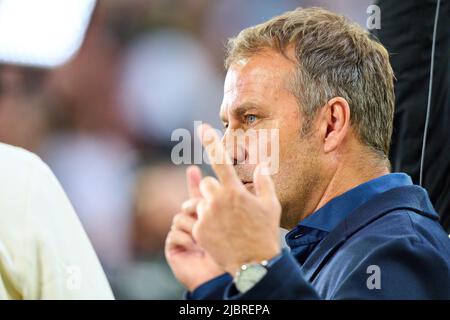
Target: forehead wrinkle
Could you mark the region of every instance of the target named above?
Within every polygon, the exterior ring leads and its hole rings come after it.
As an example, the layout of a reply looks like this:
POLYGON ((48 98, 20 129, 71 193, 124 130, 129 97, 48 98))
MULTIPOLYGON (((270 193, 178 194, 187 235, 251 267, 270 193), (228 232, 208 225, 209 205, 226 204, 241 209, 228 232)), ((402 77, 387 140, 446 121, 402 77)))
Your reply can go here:
MULTIPOLYGON (((249 110, 259 108, 260 104, 250 101, 248 101, 243 103, 236 106, 237 107, 232 106, 226 109, 229 111, 225 114, 231 114, 236 117, 242 116, 246 112, 249 110)), ((220 116, 223 122, 227 117, 224 113, 220 112, 220 116)))
POLYGON ((270 83, 270 84, 274 83, 281 82, 284 77, 282 73, 280 73, 280 68, 275 68, 274 65, 267 65, 269 66, 254 64, 250 64, 243 68, 241 67, 233 68, 232 66, 228 71, 225 82, 224 92, 228 92, 232 90, 237 88, 241 88, 245 86, 251 87, 259 84, 270 83))
MULTIPOLYGON (((227 74, 227 76, 233 76, 235 82, 242 82, 235 80, 239 78, 254 78, 259 79, 263 77, 269 78, 269 81, 281 79, 275 82, 284 82, 283 78, 286 78, 290 72, 296 68, 295 48, 293 45, 289 45, 283 54, 275 50, 268 48, 264 48, 248 57, 232 62, 228 70, 233 72, 227 74)), ((234 86, 238 87, 242 85, 239 83, 234 86)))
MULTIPOLYGON (((224 112, 229 112, 229 108, 232 108, 234 104, 238 104, 241 99, 249 100, 255 95, 257 100, 266 97, 271 92, 275 100, 278 100, 278 96, 283 92, 289 94, 293 94, 292 89, 290 85, 294 69, 291 61, 287 61, 286 57, 280 58, 279 54, 273 55, 266 55, 265 58, 272 58, 269 64, 266 59, 266 66, 261 66, 261 59, 257 60, 249 58, 244 65, 233 63, 228 70, 224 86, 224 98, 223 103, 220 109, 220 115, 221 119, 225 119, 229 115, 224 112)), ((256 103, 256 107, 262 104, 256 103)), ((257 56, 253 56, 255 59, 257 56)))

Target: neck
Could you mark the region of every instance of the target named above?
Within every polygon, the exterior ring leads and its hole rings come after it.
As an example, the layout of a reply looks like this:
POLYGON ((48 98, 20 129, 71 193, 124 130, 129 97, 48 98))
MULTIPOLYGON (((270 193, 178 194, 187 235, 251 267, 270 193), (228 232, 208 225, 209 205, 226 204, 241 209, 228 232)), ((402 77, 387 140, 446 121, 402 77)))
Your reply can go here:
POLYGON ((311 213, 315 212, 331 200, 336 197, 364 183, 389 173, 388 167, 384 165, 377 165, 373 163, 375 161, 368 161, 355 166, 343 166, 337 169, 330 179, 328 184, 325 188, 320 196, 319 200, 311 213))
POLYGON ((302 215, 297 218, 295 223, 287 229, 292 229, 300 221, 312 214, 322 207, 332 199, 362 184, 371 180, 390 173, 388 165, 377 159, 365 157, 354 161, 349 161, 349 159, 340 162, 333 172, 328 175, 323 184, 318 186, 317 191, 309 197, 310 201, 306 204, 302 215))

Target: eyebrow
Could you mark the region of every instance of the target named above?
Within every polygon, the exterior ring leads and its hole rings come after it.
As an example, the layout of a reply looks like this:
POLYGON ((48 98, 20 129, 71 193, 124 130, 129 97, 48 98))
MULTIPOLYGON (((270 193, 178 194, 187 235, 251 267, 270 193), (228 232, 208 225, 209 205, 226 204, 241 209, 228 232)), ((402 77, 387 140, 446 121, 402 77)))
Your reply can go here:
MULTIPOLYGON (((236 117, 240 117, 245 114, 248 110, 257 108, 261 107, 259 105, 253 102, 246 102, 236 107, 232 107, 231 109, 231 113, 236 117)), ((226 117, 224 113, 220 113, 220 118, 222 122, 226 122, 227 121, 226 117)))

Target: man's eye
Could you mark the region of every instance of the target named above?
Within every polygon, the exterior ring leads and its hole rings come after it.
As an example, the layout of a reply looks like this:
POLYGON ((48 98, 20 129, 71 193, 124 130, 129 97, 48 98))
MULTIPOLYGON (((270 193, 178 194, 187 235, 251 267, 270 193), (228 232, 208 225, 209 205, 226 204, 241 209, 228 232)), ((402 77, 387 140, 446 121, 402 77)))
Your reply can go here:
POLYGON ((225 131, 228 127, 228 123, 223 123, 223 128, 225 131))
POLYGON ((247 124, 251 124, 255 122, 257 120, 257 116, 255 115, 246 115, 245 120, 247 124))

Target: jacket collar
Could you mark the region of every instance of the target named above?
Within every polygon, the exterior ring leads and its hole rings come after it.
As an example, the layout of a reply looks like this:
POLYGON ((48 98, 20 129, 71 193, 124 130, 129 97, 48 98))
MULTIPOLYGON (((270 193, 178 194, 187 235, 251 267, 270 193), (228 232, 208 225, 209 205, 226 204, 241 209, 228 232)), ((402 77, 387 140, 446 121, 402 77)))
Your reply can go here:
POLYGON ((427 193, 423 188, 414 185, 395 188, 380 194, 374 197, 345 217, 343 221, 318 244, 303 265, 303 270, 307 279, 312 282, 324 264, 329 260, 336 250, 349 238, 358 231, 389 213, 395 210, 408 210, 427 217, 434 220, 438 220, 439 218, 430 201, 427 193))
POLYGON ((411 178, 407 174, 401 173, 391 173, 371 180, 357 186, 334 198, 318 210, 301 221, 296 227, 286 234, 285 240, 290 248, 292 253, 302 266, 316 246, 352 212, 375 196, 395 188, 412 184, 411 178))

